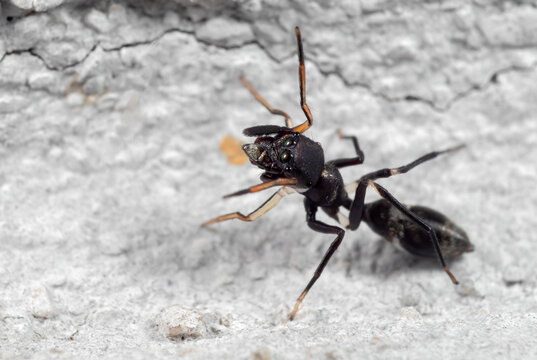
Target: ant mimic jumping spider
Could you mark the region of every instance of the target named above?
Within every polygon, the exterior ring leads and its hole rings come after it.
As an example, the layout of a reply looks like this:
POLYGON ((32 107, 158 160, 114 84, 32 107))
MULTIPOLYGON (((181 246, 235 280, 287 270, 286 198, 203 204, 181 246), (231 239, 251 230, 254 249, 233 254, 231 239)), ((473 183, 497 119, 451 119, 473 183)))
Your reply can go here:
POLYGON ((421 206, 405 206, 374 180, 404 173, 419 165, 440 155, 458 150, 462 145, 427 154, 406 165, 396 168, 386 168, 364 175, 358 180, 346 186, 338 169, 343 167, 362 164, 364 160, 364 155, 355 136, 345 136, 338 131, 339 138, 351 140, 356 152, 356 157, 332 160, 325 163, 323 150, 320 145, 302 134, 313 124, 312 114, 306 102, 305 85, 305 66, 300 31, 297 26, 295 30, 298 45, 300 100, 306 121, 294 128, 288 114, 281 110, 273 109, 242 76, 241 81, 254 97, 272 113, 284 117, 286 126, 264 125, 247 128, 242 132, 247 136, 257 137, 254 143, 244 145, 243 149, 251 163, 265 171, 261 176, 262 183, 225 196, 224 198, 256 192, 276 186, 283 186, 258 208, 247 215, 236 212, 220 216, 205 222, 203 226, 231 219, 253 221, 277 205, 283 197, 296 191, 305 196, 304 202, 307 225, 315 231, 336 235, 311 279, 297 300, 288 319, 293 320, 301 303, 310 289, 317 280, 344 237, 345 231, 341 227, 329 225, 316 219, 316 213, 319 207, 346 229, 353 230, 358 228, 362 220, 375 232, 391 242, 398 242, 400 246, 412 254, 428 257, 437 256, 444 270, 454 284, 459 283, 447 267, 444 258, 454 258, 474 249, 465 231, 437 211, 421 206), (367 187, 373 188, 383 199, 370 203, 364 203, 367 187), (350 212, 347 219, 338 209, 342 206, 350 212), (353 201, 347 194, 354 191, 353 201))

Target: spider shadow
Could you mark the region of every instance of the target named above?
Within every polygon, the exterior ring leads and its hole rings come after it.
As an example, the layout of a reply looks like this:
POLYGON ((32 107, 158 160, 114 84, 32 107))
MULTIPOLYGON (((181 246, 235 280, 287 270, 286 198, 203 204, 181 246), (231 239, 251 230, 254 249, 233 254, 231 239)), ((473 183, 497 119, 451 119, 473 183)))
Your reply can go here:
MULTIPOLYGON (((349 266, 347 270, 347 275, 357 272, 365 272, 387 279, 396 273, 405 272, 412 276, 411 273, 431 273, 436 271, 443 273, 442 267, 437 257, 422 257, 414 255, 401 248, 395 246, 381 237, 375 239, 367 243, 363 241, 355 241, 353 244, 347 259, 349 266)), ((446 259, 448 266, 460 260, 460 258, 454 259, 446 259)))

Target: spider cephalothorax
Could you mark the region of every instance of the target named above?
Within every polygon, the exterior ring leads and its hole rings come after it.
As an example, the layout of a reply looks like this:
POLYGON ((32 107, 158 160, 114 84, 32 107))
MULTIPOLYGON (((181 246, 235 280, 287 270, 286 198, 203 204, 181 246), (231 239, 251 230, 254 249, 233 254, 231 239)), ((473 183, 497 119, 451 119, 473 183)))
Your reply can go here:
MULTIPOLYGON (((312 187, 317 182, 324 167, 324 153, 322 148, 319 143, 315 142, 298 132, 285 128, 285 131, 280 131, 272 136, 266 135, 257 138, 253 144, 247 144, 242 147, 251 163, 257 166, 265 171, 261 178, 264 180, 270 180, 279 177, 283 177, 291 179, 296 179, 298 189, 306 190, 312 187)), ((251 133, 252 128, 244 130, 247 134, 251 133)))

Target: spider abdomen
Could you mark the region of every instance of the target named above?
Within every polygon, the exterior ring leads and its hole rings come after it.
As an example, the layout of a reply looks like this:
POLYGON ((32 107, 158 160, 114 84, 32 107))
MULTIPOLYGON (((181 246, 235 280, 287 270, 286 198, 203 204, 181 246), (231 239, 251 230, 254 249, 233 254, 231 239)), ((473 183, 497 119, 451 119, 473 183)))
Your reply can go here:
MULTIPOLYGON (((387 201, 383 199, 367 204, 364 206, 364 220, 372 230, 386 239, 391 242, 399 245, 407 251, 415 255, 426 257, 437 257, 436 253, 428 233, 391 204, 387 201)), ((465 252, 473 251, 473 247, 465 231, 444 215, 435 210, 422 206, 408 206, 409 210, 428 224, 437 235, 440 248, 443 255, 447 258, 457 258, 465 252)))

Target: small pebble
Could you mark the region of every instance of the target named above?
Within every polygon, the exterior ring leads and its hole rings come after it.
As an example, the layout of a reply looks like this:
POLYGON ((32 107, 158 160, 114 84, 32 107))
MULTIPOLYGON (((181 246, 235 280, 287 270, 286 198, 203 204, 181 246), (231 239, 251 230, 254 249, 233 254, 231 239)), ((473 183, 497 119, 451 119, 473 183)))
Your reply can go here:
POLYGON ((39 318, 45 319, 51 316, 53 311, 51 302, 49 294, 47 290, 43 284, 39 283, 34 285, 31 291, 30 308, 31 313, 34 317, 39 318))
POLYGON ((161 333, 168 338, 196 338, 210 335, 221 332, 222 328, 230 326, 226 319, 221 319, 218 315, 198 311, 194 309, 180 305, 173 305, 163 310, 159 315, 156 322, 161 333))
POLYGON ((481 297, 481 295, 477 290, 473 281, 469 279, 459 279, 459 283, 455 288, 458 295, 465 297, 481 297))
POLYGON ((419 321, 423 320, 421 315, 415 308, 411 306, 408 306, 406 307, 401 308, 400 313, 401 318, 404 319, 415 321, 419 321))

